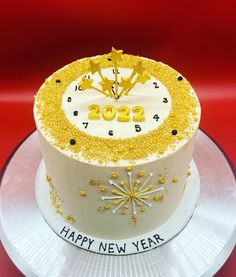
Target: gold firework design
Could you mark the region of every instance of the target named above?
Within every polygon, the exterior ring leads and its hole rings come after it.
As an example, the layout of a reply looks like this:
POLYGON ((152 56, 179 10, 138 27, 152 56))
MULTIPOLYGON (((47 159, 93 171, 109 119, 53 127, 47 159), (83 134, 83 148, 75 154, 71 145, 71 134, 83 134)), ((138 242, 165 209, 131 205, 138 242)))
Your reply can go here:
POLYGON ((109 180, 109 184, 113 187, 111 191, 112 196, 102 196, 100 200, 105 201, 105 204, 101 210, 103 211, 112 207, 112 213, 115 214, 120 211, 122 216, 126 214, 130 211, 132 220, 136 222, 137 218, 137 211, 145 212, 145 207, 152 207, 152 201, 159 201, 163 199, 163 193, 164 187, 155 188, 155 186, 151 185, 150 181, 154 175, 150 172, 146 179, 142 182, 138 179, 134 180, 132 171, 127 171, 128 179, 128 186, 125 182, 121 181, 119 183, 111 179, 109 180))

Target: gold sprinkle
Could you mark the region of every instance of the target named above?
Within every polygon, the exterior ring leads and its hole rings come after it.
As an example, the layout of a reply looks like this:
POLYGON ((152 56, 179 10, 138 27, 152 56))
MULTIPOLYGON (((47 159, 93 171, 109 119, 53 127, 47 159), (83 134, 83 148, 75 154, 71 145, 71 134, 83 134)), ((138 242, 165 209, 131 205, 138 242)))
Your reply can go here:
POLYGON ((173 183, 177 183, 178 182, 177 178, 173 178, 172 181, 173 183))
POLYGON ((145 208, 143 206, 140 210, 141 212, 145 212, 145 208))
POLYGON ((134 213, 132 216, 132 220, 136 220, 137 218, 137 217, 134 213))
POLYGON ((110 207, 110 205, 109 204, 105 204, 104 207, 105 209, 109 209, 110 207))
POLYGON ((80 191, 80 196, 82 197, 86 197, 86 193, 84 191, 80 191))
POLYGON ((136 185, 140 185, 142 183, 138 180, 136 180, 135 183, 136 185))
POLYGON ((157 152, 160 154, 163 154, 164 152, 165 151, 161 149, 157 152))
POLYGON ((124 206, 125 209, 128 209, 129 206, 126 204, 124 206))
POLYGON ((163 199, 163 195, 155 195, 153 198, 154 201, 159 201, 163 199))
POLYGON ((183 138, 183 136, 181 135, 176 136, 178 137, 178 140, 182 140, 183 138))
POLYGON ((138 175, 139 177, 143 177, 144 176, 144 172, 139 172, 138 175))
POLYGON ((126 171, 132 171, 132 167, 131 166, 127 166, 126 169, 126 171))
POLYGON ((51 181, 51 177, 48 175, 46 175, 46 179, 49 183, 51 181))
POLYGON ((164 184, 165 183, 165 179, 163 178, 161 178, 158 180, 159 184, 164 184))
POLYGON ((106 192, 107 190, 105 186, 101 186, 100 189, 101 192, 106 192))
POLYGON ((111 176, 113 179, 114 179, 118 177, 118 174, 116 173, 112 173, 111 176))
POLYGON ((65 218, 66 220, 71 222, 72 224, 76 222, 75 221, 74 217, 70 214, 68 214, 65 218))
POLYGON ((194 121, 197 122, 198 120, 198 118, 194 118, 194 121))
POLYGON ((123 185, 124 187, 125 183, 124 181, 120 181, 119 183, 122 187, 123 185))
POLYGON ((125 215, 126 213, 125 209, 124 211, 123 209, 121 212, 122 215, 125 215))
POLYGON ((191 175, 191 171, 188 171, 187 174, 187 176, 190 176, 191 175))

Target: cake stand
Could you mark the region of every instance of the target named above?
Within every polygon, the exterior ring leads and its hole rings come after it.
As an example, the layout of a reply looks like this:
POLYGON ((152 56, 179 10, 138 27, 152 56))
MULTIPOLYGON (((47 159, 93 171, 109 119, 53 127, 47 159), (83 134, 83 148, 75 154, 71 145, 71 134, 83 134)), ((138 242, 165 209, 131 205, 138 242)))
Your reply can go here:
POLYGON ((27 276, 71 276, 106 277, 110 276, 121 277, 126 277, 182 276, 211 276, 221 267, 231 253, 236 241, 236 183, 234 173, 221 149, 203 132, 199 131, 197 136, 194 159, 201 177, 201 191, 199 203, 192 217, 184 229, 176 236, 164 244, 149 251, 137 254, 122 256, 110 256, 93 253, 76 247, 56 235, 42 217, 36 203, 34 186, 36 174, 41 157, 37 134, 33 133, 20 144, 8 160, 1 178, 0 209, 0 233, 2 242, 8 254, 19 269, 27 276))

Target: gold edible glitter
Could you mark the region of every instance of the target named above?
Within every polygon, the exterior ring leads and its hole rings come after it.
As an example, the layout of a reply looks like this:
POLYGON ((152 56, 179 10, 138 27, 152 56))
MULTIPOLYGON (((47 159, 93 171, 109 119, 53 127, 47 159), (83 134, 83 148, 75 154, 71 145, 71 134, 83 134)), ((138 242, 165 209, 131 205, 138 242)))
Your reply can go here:
POLYGON ((132 220, 136 220, 137 218, 137 217, 134 213, 132 216, 132 220))
MULTIPOLYGON (((131 68, 141 60, 147 74, 159 80, 167 89, 171 98, 171 110, 168 116, 158 128, 143 134, 133 137, 124 139, 104 138, 96 136, 92 136, 81 130, 71 123, 66 117, 61 105, 63 96, 68 86, 80 76, 86 75, 90 69, 90 58, 78 60, 57 71, 46 80, 44 84, 40 89, 35 99, 35 113, 36 119, 39 119, 41 127, 40 129, 47 139, 56 147, 62 150, 73 152, 78 155, 75 158, 79 159, 80 155, 87 161, 96 160, 100 163, 106 163, 112 161, 125 160, 131 162, 141 159, 147 158, 150 154, 163 154, 169 149, 178 144, 178 137, 170 133, 177 121, 178 132, 184 139, 192 136, 197 128, 199 118, 192 113, 199 105, 197 98, 192 92, 192 89, 189 83, 185 78, 180 82, 178 79, 179 73, 173 69, 161 63, 131 55, 123 54, 121 61, 118 61, 118 67, 127 68, 131 68), (76 144, 72 145, 68 142, 72 139, 76 140, 76 144), (60 79, 60 83, 55 82, 60 79)), ((110 68, 109 54, 94 57, 92 62, 100 63, 101 69, 110 68)))
POLYGON ((85 197, 86 195, 87 194, 83 191, 80 191, 80 195, 81 197, 85 197))
POLYGON ((178 182, 177 178, 173 178, 172 181, 173 183, 177 183, 178 182))
POLYGON ((145 210, 145 208, 143 207, 139 210, 142 212, 146 211, 145 210))
POLYGON ((132 171, 132 167, 131 166, 127 166, 126 169, 128 171, 132 171))
POLYGON ((158 201, 163 199, 163 195, 155 195, 153 198, 154 201, 158 201))

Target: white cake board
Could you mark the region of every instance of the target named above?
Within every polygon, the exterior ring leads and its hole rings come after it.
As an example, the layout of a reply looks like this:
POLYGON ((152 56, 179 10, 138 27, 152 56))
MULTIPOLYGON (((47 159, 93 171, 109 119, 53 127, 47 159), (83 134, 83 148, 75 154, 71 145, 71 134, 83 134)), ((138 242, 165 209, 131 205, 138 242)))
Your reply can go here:
POLYGON ((116 256, 98 254, 81 249, 62 239, 52 230, 42 217, 36 202, 34 185, 36 173, 41 159, 39 144, 36 132, 27 138, 13 154, 9 159, 1 178, 0 205, 0 233, 2 242, 8 254, 20 270, 27 276, 43 276, 110 277, 146 277, 163 276, 167 277, 178 276, 184 277, 211 276, 221 267, 231 253, 236 241, 236 181, 232 170, 223 153, 209 137, 200 131, 197 136, 194 158, 201 177, 201 192, 198 205, 190 221, 182 231, 166 243, 154 249, 136 255, 116 256))
POLYGON ((64 217, 59 214, 56 214, 55 209, 51 202, 50 195, 50 189, 45 177, 46 173, 44 162, 42 161, 38 169, 35 182, 36 190, 36 200, 40 210, 44 218, 49 225, 59 236, 78 247, 97 253, 112 255, 123 255, 141 253, 156 248, 169 240, 179 233, 185 226, 187 224, 195 209, 200 195, 200 180, 198 170, 193 160, 190 166, 191 175, 187 178, 187 182, 183 197, 178 207, 174 213, 169 219, 168 221, 157 228, 145 234, 127 239, 115 240, 107 240, 98 238, 84 233, 66 221, 64 217))

